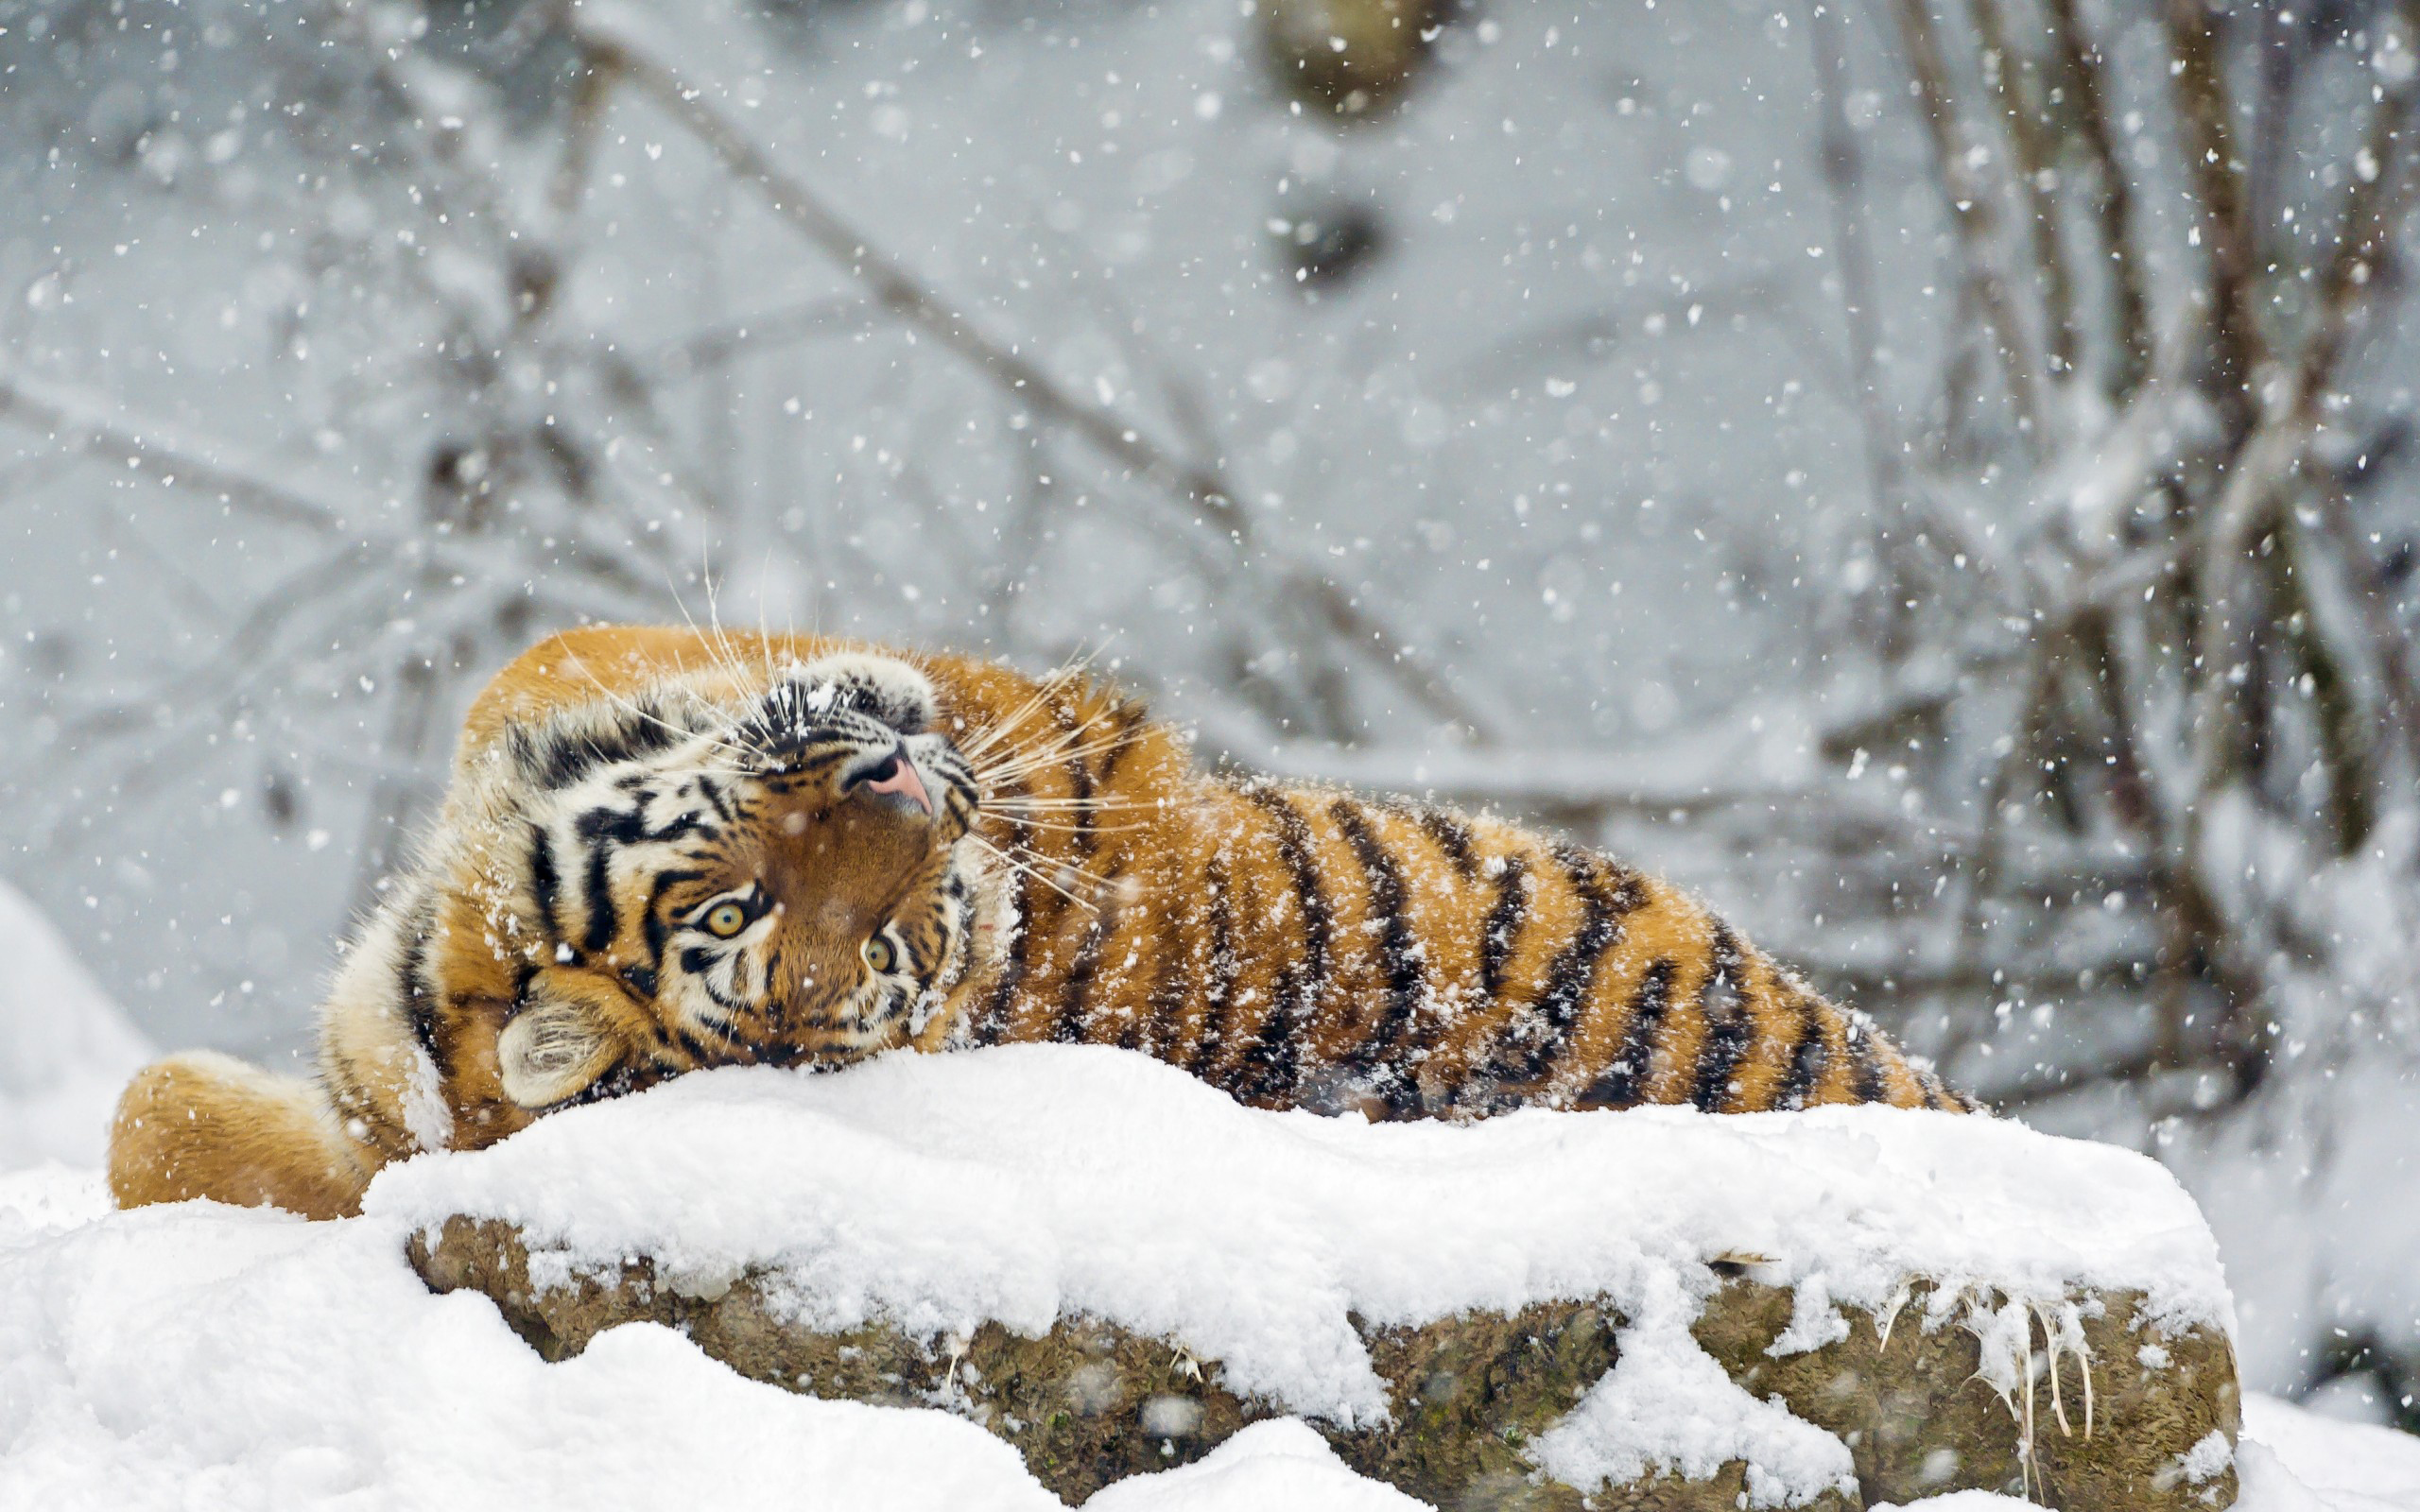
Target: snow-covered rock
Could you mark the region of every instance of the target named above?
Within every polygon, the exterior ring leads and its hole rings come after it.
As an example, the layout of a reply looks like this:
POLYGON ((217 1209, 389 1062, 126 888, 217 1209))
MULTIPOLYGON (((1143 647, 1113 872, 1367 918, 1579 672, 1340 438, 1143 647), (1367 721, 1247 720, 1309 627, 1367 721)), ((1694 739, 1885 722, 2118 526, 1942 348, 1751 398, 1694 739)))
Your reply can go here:
POLYGON ((1017 1442, 1046 1484, 1071 1500, 1141 1469, 1200 1453, 1256 1417, 1311 1418, 1355 1467, 1442 1502, 1507 1477, 1588 1487, 1673 1482, 1660 1506, 1846 1504, 1957 1487, 2026 1488, 2061 1505, 2182 1506, 2230 1496, 2236 1408, 2227 1297, 2208 1230, 2177 1183, 2148 1159, 1989 1120, 1863 1108, 1713 1118, 1684 1109, 1519 1114, 1476 1125, 1383 1125, 1250 1110, 1157 1061, 1101 1048, 1020 1046, 946 1057, 894 1056, 835 1076, 726 1071, 550 1118, 490 1151, 426 1158, 382 1173, 366 1200, 371 1217, 412 1231, 417 1261, 437 1284, 484 1289, 543 1350, 567 1356, 621 1320, 672 1322, 743 1372, 811 1393, 952 1407, 1017 1442))

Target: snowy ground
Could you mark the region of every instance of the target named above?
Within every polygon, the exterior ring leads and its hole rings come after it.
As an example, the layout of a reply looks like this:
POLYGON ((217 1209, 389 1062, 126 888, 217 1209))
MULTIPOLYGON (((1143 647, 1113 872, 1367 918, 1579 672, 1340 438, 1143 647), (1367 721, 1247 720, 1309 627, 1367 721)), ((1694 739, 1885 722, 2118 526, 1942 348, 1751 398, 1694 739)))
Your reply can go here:
MULTIPOLYGON (((140 1046, 66 958, 29 947, 0 985, 14 1057, 0 1099, 0 1508, 796 1505, 805 1491, 823 1509, 1056 1507, 1004 1443, 954 1416, 815 1400, 741 1379, 666 1329, 624 1327, 566 1364, 543 1364, 478 1296, 431 1296, 402 1259, 402 1236, 424 1210, 455 1203, 517 1212, 579 1253, 671 1223, 701 1252, 787 1253, 817 1222, 852 1228, 860 1256, 897 1244, 858 1300, 898 1306, 882 1289, 961 1285, 961 1258, 916 1249, 921 1224, 949 1206, 1014 1263, 983 1279, 999 1308, 1169 1309, 1186 1330, 1228 1328, 1227 1353, 1246 1359, 1286 1329, 1315 1346, 1323 1306, 1414 1309, 1439 1300, 1375 1264, 1395 1235, 1337 1183, 1400 1179, 1423 1145, 1465 1134, 1472 1201, 1533 1207, 1501 1161, 1601 1160, 1589 1143, 1610 1120, 1509 1120, 1476 1130, 1374 1128, 1242 1112, 1171 1073, 1104 1053, 1028 1051, 813 1079, 726 1073, 549 1122, 489 1156, 418 1162, 381 1180, 367 1218, 329 1225, 202 1204, 112 1213, 93 1165, 109 1079, 140 1046), (1134 1143, 1109 1127, 1086 1160, 978 1200, 975 1190, 1082 1123, 1045 1099, 1018 1123, 984 1097, 1033 1098, 1036 1076, 1105 1103, 1093 1116, 1171 1126, 1218 1164, 1295 1169, 1281 1190, 1222 1194, 1194 1171, 1161 1175, 1197 1206, 1253 1196, 1286 1221, 1253 1239, 1277 1245, 1317 1302, 1303 1317, 1222 1315, 1201 1276, 1159 1297, 1111 1295, 1145 1273, 1079 1243, 1090 1226, 1133 1202, 1134 1143), (750 1121, 809 1120, 871 1161, 924 1161, 919 1201, 873 1182, 790 1192, 757 1213, 712 1212, 715 1181, 776 1179, 775 1164, 740 1159, 761 1137, 728 1142, 721 1159, 661 1162, 652 1179, 584 1191, 568 1150, 750 1121), (916 1118, 918 1148, 884 1150, 884 1119, 916 1118), (878 1213, 897 1219, 889 1235, 861 1230, 878 1213)), ((2172 1307, 2207 1308, 2208 1236, 2164 1172, 2118 1151, 2066 1145, 2085 1195, 1999 1257, 2001 1276, 2036 1284, 2138 1280, 2129 1266, 2173 1265, 2172 1307), (2062 1274, 2092 1235, 2090 1275, 2062 1274)), ((2420 1441, 2254 1398, 2240 1463, 2249 1512, 2420 1512, 2420 1441)), ((1198 1465, 1114 1486, 1089 1503, 1100 1512, 1409 1508, 1419 1503, 1344 1469, 1312 1431, 1291 1418, 1250 1429, 1198 1465)), ((1888 1194, 1923 1178, 1906 1163, 1938 1142, 1894 1140, 1885 1120, 1854 1112, 1806 1125, 1788 1151, 1858 1217, 1893 1224, 1888 1194)), ((1505 1254, 1472 1246, 1449 1257, 1464 1286, 1513 1297, 1610 1249, 1600 1235, 1558 1248, 1548 1221, 1530 1235, 1486 1224, 1505 1254)), ((1779 1149, 1758 1120, 1648 1119, 1644 1137, 1737 1178, 1779 1149)), ((1795 1276, 1829 1274, 1849 1296, 1876 1231, 1847 1221, 1821 1245, 1781 1246, 1795 1276)), ((1349 1406, 1351 1372, 1316 1349, 1258 1362, 1276 1387, 1349 1406)), ((1749 1210, 1726 1181, 1702 1180, 1707 1197, 1630 1246, 1634 1260, 1749 1210)), ((1952 1250, 1982 1212, 1977 1209, 1893 1242, 1955 1272, 1975 1263, 1952 1250)), ((2018 1130, 1974 1124, 1935 1153, 1944 1169, 1985 1161, 2018 1130)), ((1188 1275, 1218 1248, 1180 1233, 1160 1262, 1188 1275)), ((1819 1203, 1775 1217, 1779 1232, 1808 1235, 1819 1203)), ((1923 1503, 1938 1512, 2018 1504, 1971 1495, 1923 1503)), ((1653 1177, 1629 1170, 1603 1178, 1634 1197, 1653 1177)), ((1596 1279, 1616 1291, 1652 1269, 1596 1279)))
MULTIPOLYGON (((638 1324, 607 1333, 579 1359, 543 1364, 475 1295, 431 1296, 403 1261, 395 1226, 375 1218, 313 1226, 272 1213, 198 1205, 112 1214, 95 1173, 51 1164, 0 1177, 0 1507, 48 1509, 399 1507, 439 1505, 795 1507, 804 1490, 831 1512, 1055 1508, 1006 1444, 952 1415, 817 1400, 741 1379, 666 1329, 638 1324)), ((2241 1464, 2245 1512, 2420 1512, 2420 1440, 2253 1398, 2241 1464)), ((1290 1419, 1252 1428, 1196 1466, 1111 1486, 1089 1504, 1098 1512, 1354 1512, 1419 1505, 1391 1488, 1351 1475, 1308 1429, 1290 1419)), ((1935 1512, 1979 1512, 2014 1502, 1970 1495, 1922 1503, 1935 1512)))

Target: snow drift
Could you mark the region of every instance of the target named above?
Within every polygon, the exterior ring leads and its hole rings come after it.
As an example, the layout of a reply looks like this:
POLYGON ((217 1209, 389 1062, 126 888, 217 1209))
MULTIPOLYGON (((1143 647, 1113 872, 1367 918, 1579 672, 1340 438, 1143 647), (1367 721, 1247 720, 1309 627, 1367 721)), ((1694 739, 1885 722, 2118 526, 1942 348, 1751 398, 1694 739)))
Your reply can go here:
POLYGON ((149 1048, 75 957, 56 928, 15 888, 0 881, 0 1171, 51 1160, 77 1165, 96 1165, 102 1158, 110 1111, 129 1077, 148 1057, 149 1048))

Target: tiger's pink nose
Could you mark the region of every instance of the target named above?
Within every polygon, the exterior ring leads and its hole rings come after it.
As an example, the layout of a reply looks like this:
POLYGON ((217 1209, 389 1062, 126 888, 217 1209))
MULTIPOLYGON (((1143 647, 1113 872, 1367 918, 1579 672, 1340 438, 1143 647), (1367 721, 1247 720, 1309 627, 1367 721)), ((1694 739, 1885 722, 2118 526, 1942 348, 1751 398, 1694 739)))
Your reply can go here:
POLYGON ((926 789, 910 760, 901 751, 895 751, 887 761, 865 775, 864 785, 867 791, 881 794, 899 794, 912 801, 929 817, 935 810, 926 789))

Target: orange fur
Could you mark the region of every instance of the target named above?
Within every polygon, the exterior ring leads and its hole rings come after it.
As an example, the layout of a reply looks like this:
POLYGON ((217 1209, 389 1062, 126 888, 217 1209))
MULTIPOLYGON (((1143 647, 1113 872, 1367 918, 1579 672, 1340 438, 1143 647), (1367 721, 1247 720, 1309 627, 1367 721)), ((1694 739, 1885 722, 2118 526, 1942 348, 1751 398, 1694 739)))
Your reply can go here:
POLYGON ((272 1074, 227 1056, 190 1051, 156 1063, 138 1074, 121 1100, 112 1130, 109 1179, 113 1198, 124 1208, 205 1196, 239 1205, 276 1205, 316 1219, 354 1214, 370 1168, 331 1117, 324 1100, 310 1083, 272 1074))

